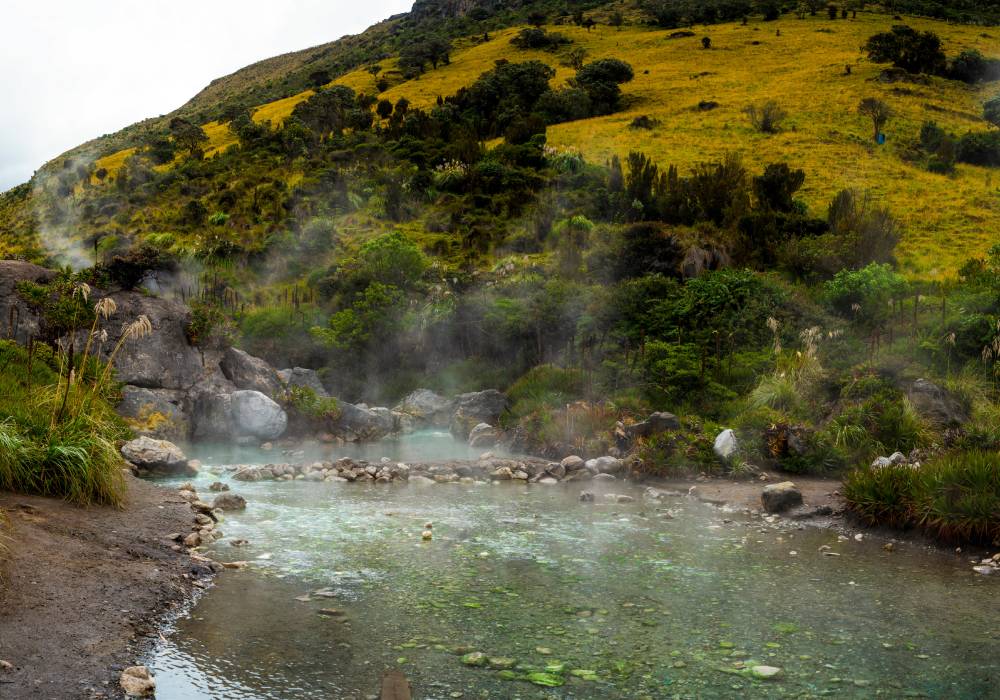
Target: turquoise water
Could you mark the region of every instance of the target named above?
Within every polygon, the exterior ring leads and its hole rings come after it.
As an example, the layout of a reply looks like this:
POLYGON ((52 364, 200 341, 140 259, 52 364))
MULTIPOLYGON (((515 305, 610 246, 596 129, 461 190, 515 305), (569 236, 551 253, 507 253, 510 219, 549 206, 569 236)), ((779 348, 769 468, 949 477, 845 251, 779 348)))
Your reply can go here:
MULTIPOLYGON (((966 559, 899 543, 890 554, 874 539, 840 541, 833 531, 784 527, 680 497, 651 503, 618 481, 602 490, 636 497, 636 503, 611 504, 599 493, 596 505, 577 502, 581 486, 345 484, 338 483, 260 482, 231 484, 251 504, 245 513, 232 514, 220 525, 226 536, 208 552, 218 560, 251 562, 243 571, 227 571, 186 617, 178 620, 150 661, 161 700, 198 698, 249 699, 364 698, 376 694, 384 671, 398 668, 411 680, 416 698, 589 698, 872 697, 984 698, 1000 696, 1000 581, 972 573, 966 559), (509 669, 466 666, 461 654, 480 651, 509 669), (759 663, 783 669, 778 680, 754 680, 747 669, 759 663), (426 522, 433 522, 433 541, 420 539, 426 522), (245 547, 230 546, 233 539, 249 540, 245 547), (560 686, 537 686, 526 678, 560 686)), ((204 473, 198 480, 202 492, 215 477, 204 473)))

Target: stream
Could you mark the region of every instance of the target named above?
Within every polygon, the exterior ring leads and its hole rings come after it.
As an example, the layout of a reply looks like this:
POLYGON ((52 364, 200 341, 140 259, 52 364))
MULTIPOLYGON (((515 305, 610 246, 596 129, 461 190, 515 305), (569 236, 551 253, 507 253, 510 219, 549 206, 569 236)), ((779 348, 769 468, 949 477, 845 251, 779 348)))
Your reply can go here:
MULTIPOLYGON (((229 483, 250 504, 245 512, 227 514, 220 527, 225 536, 206 551, 220 561, 248 560, 245 570, 225 572, 187 615, 176 621, 147 662, 156 679, 159 700, 236 699, 376 698, 383 672, 399 668, 412 683, 415 698, 760 698, 858 697, 986 698, 1000 696, 1000 580, 972 573, 966 558, 902 543, 889 553, 876 538, 844 539, 832 531, 767 519, 678 496, 659 501, 643 500, 642 489, 621 482, 553 485, 307 483, 289 482, 229 483), (750 669, 763 665, 782 669, 775 679, 759 680, 750 669), (595 504, 578 501, 583 488, 597 493, 595 504), (634 503, 613 503, 607 493, 633 496, 634 503), (421 539, 426 523, 433 523, 433 540, 421 539)), ((336 456, 421 461, 471 456, 443 433, 424 433, 396 442, 338 451, 336 456)), ((206 466, 194 483, 208 501, 208 484, 229 477, 222 464, 281 462, 281 456, 244 448, 206 447, 195 454, 206 466)))

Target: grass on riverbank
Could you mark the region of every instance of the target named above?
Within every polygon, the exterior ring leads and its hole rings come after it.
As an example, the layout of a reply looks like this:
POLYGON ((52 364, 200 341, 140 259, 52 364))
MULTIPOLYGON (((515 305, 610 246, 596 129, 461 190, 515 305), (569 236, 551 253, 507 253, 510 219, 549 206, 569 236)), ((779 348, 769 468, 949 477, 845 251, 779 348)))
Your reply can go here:
POLYGON ((0 490, 64 498, 80 504, 120 505, 124 496, 125 487, 121 469, 125 466, 115 443, 129 437, 129 431, 108 402, 111 389, 94 389, 85 375, 67 389, 65 378, 60 379, 58 357, 46 346, 35 343, 33 353, 9 341, 0 341, 0 415, 5 416, 0 422, 0 490), (59 416, 64 397, 69 408, 59 416))
POLYGON ((874 469, 866 468, 853 471, 845 481, 844 494, 850 508, 868 524, 895 527, 917 527, 942 540, 992 542, 1000 541, 1000 454, 983 452, 962 452, 939 457, 919 468, 902 465, 874 469))

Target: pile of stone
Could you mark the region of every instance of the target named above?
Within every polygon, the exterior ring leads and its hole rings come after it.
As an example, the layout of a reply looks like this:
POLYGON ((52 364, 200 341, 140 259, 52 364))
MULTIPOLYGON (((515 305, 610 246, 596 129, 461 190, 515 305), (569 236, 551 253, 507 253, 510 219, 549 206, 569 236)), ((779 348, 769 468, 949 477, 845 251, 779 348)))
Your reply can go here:
POLYGON ((915 452, 909 457, 898 451, 887 457, 881 456, 875 459, 871 465, 871 469, 881 469, 896 466, 907 466, 914 469, 919 469, 921 465, 915 452))
POLYGON ((251 482, 256 481, 366 482, 385 483, 408 481, 415 483, 445 483, 512 482, 551 484, 562 482, 617 479, 626 469, 624 461, 614 457, 602 457, 585 461, 577 456, 570 456, 558 463, 535 458, 505 458, 486 453, 477 460, 456 460, 440 463, 423 463, 405 464, 384 458, 376 463, 348 458, 332 461, 304 463, 279 463, 260 466, 232 465, 225 467, 235 481, 251 482))
POLYGON ((222 520, 225 512, 245 510, 247 504, 244 498, 228 491, 216 496, 211 504, 201 500, 194 486, 190 483, 184 483, 178 491, 178 495, 187 502, 194 513, 192 531, 186 534, 180 533, 173 534, 168 538, 178 543, 177 548, 185 547, 189 549, 194 549, 211 543, 221 538, 223 534, 217 527, 222 520))
POLYGON ((978 563, 973 566, 973 570, 977 573, 983 575, 990 575, 1000 573, 1000 552, 990 557, 981 559, 978 563))

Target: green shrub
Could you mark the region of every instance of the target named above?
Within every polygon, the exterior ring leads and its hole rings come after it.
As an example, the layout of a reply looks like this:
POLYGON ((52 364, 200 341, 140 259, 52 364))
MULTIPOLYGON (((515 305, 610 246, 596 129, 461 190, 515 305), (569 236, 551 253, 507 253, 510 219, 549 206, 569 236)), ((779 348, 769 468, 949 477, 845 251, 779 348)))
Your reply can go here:
POLYGON ((942 539, 991 542, 1000 537, 1000 453, 976 451, 945 456, 928 463, 920 471, 920 488, 915 505, 915 519, 925 530, 942 539))
POLYGON ((307 418, 315 420, 337 420, 342 413, 337 399, 318 396, 313 389, 303 386, 290 386, 285 393, 286 404, 307 418))
POLYGON ((855 470, 849 475, 844 486, 844 495, 850 508, 869 524, 897 527, 915 526, 942 540, 992 542, 1000 536, 1000 454, 994 452, 972 451, 953 453, 939 457, 918 468, 903 465, 855 470))
POLYGON ((581 369, 565 369, 552 365, 539 365, 530 370, 513 384, 507 392, 511 403, 511 414, 516 417, 526 416, 542 408, 563 408, 568 404, 585 398, 587 394, 587 377, 581 369))
POLYGON ((919 477, 916 470, 907 465, 894 465, 881 468, 862 468, 851 472, 845 480, 843 490, 844 497, 851 509, 868 524, 903 528, 913 524, 913 508, 918 488, 919 477))

